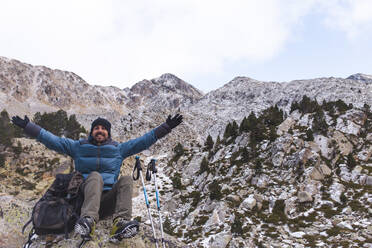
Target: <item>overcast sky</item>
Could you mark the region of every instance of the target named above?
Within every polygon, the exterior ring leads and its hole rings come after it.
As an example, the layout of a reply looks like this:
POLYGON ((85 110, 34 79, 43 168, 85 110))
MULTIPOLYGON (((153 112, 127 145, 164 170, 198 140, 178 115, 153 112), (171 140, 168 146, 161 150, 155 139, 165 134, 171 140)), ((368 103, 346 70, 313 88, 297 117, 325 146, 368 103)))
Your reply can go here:
POLYGON ((227 83, 237 76, 245 76, 264 81, 286 81, 327 76, 345 77, 358 72, 372 75, 372 0, 231 0, 227 1, 211 0, 83 0, 1 0, 0 5, 0 56, 11 58, 35 65, 42 65, 55 69, 71 71, 79 75, 90 84, 113 85, 122 88, 129 87, 141 80, 155 78, 164 73, 172 73, 206 93, 227 83))

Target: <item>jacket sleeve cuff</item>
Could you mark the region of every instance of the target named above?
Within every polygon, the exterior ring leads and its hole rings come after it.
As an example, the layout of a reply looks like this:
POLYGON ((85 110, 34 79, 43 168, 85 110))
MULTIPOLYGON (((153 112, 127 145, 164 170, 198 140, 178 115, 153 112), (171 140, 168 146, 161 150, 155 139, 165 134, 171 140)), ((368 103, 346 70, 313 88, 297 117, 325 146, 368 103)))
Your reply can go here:
POLYGON ((24 130, 26 134, 34 138, 37 138, 40 132, 41 128, 41 127, 31 122, 29 122, 26 126, 24 130))
POLYGON ((156 138, 159 139, 163 137, 172 131, 171 130, 171 129, 167 123, 164 123, 162 124, 156 128, 154 130, 156 138))

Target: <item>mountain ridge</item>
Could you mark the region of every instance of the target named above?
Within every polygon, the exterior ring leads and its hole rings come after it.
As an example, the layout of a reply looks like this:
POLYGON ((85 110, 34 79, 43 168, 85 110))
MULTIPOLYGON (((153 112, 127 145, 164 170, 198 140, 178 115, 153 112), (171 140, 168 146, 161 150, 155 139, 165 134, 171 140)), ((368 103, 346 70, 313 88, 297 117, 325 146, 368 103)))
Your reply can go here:
MULTIPOLYGON (((140 155, 145 165, 154 157, 158 161, 160 188, 164 217, 164 230, 177 240, 187 243, 187 247, 220 247, 224 248, 269 246, 288 247, 334 247, 335 245, 365 247, 372 245, 371 198, 372 174, 372 116, 371 111, 372 89, 367 76, 356 74, 348 79, 331 77, 287 82, 263 82, 246 77, 237 77, 218 89, 204 94, 172 74, 165 74, 155 79, 141 81, 131 88, 120 89, 115 87, 91 86, 71 73, 19 64, 10 65, 0 59, 0 108, 5 108, 11 114, 30 114, 41 109, 42 103, 46 112, 58 110, 62 105, 71 114, 76 114, 78 120, 89 130, 91 121, 99 115, 111 120, 113 137, 123 141, 140 136, 163 122, 168 114, 179 112, 184 115, 184 122, 165 137, 140 155), (85 99, 73 100, 86 92, 85 99)), ((0 218, 0 237, 7 237, 10 229, 13 234, 12 244, 18 244, 27 237, 15 228, 28 218, 27 211, 52 180, 56 173, 74 168, 70 158, 53 152, 33 139, 16 138, 3 154, 4 163, 0 167, 0 177, 5 183, 0 184, 0 212, 5 211, 6 218, 0 218)), ((134 188, 133 204, 134 216, 142 217, 143 226, 150 230, 140 185, 137 181, 134 188)), ((134 158, 129 156, 123 163, 121 175, 131 175, 134 158)), ((104 226, 100 226, 98 232, 101 239, 107 237, 104 226)), ((67 248, 72 240, 58 243, 67 248)), ((94 247, 110 247, 97 241, 94 247)), ((147 240, 138 235, 139 242, 147 240)))

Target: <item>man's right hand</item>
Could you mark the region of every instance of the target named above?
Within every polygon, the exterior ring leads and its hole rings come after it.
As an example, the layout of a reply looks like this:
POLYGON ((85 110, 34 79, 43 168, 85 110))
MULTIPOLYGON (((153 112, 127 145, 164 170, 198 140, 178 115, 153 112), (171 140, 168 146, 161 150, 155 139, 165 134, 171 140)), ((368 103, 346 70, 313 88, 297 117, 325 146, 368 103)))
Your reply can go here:
POLYGON ((29 122, 29 117, 28 119, 27 115, 25 115, 24 119, 23 119, 18 116, 13 116, 11 122, 12 120, 12 123, 24 129, 29 122))

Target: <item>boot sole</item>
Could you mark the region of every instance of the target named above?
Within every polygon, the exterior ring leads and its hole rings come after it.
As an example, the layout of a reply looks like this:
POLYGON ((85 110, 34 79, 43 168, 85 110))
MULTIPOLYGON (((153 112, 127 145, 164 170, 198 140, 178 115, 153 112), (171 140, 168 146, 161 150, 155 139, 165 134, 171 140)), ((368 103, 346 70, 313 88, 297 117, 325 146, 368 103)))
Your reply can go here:
POLYGON ((117 233, 110 237, 110 242, 111 242, 115 243, 120 241, 123 239, 131 238, 135 236, 138 233, 139 229, 139 225, 136 223, 131 223, 122 230, 118 233, 117 233))

